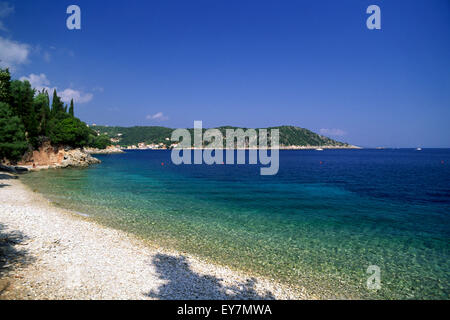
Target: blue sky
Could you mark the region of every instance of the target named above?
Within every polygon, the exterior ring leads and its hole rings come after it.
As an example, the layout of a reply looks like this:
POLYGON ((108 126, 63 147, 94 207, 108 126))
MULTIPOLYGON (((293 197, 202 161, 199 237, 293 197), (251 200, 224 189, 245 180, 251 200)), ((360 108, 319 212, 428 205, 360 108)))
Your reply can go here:
POLYGON ((173 127, 193 127, 193 120, 203 120, 205 127, 228 125, 258 127, 292 125, 304 127, 340 140, 363 146, 416 147, 450 147, 450 0, 395 1, 363 0, 270 1, 230 0, 93 1, 11 0, 0 4, 0 65, 12 67, 14 78, 29 78, 36 87, 56 88, 67 99, 75 97, 76 115, 88 123, 112 125, 159 125, 173 127), (66 7, 75 3, 81 7, 81 30, 67 30, 66 25, 66 7), (368 30, 366 26, 366 7, 376 3, 381 9, 381 30, 368 30))

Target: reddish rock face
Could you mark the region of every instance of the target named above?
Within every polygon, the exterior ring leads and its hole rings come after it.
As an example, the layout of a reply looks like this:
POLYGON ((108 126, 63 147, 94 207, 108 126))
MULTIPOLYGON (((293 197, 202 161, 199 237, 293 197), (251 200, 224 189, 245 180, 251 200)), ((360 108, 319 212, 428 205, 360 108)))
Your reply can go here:
POLYGON ((26 154, 23 160, 18 164, 24 166, 37 166, 41 167, 45 166, 54 167, 83 166, 87 166, 90 164, 97 163, 101 162, 98 159, 94 158, 85 152, 79 149, 70 150, 66 151, 63 147, 56 148, 52 146, 47 141, 37 150, 35 150, 26 154))
POLYGON ((61 162, 64 156, 64 151, 61 147, 61 150, 57 150, 53 147, 47 141, 38 149, 40 150, 35 150, 26 154, 23 160, 18 165, 34 165, 33 164, 40 166, 53 165, 57 164, 61 162))

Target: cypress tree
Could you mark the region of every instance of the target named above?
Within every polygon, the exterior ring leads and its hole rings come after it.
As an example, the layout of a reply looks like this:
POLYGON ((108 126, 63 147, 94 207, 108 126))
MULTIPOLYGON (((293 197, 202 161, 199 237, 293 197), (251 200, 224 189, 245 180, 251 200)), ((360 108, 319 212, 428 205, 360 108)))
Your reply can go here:
POLYGON ((64 104, 61 100, 61 99, 57 94, 57 92, 58 91, 54 90, 52 102, 52 106, 51 111, 52 117, 58 118, 61 117, 62 114, 64 114, 64 104))
POLYGON ((70 116, 74 117, 74 107, 73 98, 72 98, 70 103, 69 114, 70 116))
POLYGON ((46 98, 47 98, 48 114, 50 115, 51 110, 50 107, 50 100, 49 95, 47 91, 45 91, 46 98))
POLYGON ((35 96, 34 101, 34 109, 38 120, 39 128, 39 133, 38 131, 39 136, 46 136, 48 133, 48 125, 50 114, 50 109, 48 103, 48 94, 44 91, 35 96))

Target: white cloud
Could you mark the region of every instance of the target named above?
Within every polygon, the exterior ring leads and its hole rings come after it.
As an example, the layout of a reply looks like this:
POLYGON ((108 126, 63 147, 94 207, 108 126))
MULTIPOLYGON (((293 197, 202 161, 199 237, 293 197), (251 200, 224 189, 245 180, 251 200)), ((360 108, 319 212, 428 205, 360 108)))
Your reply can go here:
POLYGON ((153 115, 147 115, 146 118, 148 120, 153 120, 164 121, 169 119, 168 117, 163 114, 163 112, 159 112, 153 115))
POLYGON ((41 73, 40 75, 31 74, 27 77, 21 77, 20 79, 21 81, 28 80, 33 88, 39 91, 47 90, 51 96, 56 89, 58 92, 58 96, 60 96, 62 101, 68 103, 73 99, 75 103, 86 103, 92 100, 94 94, 90 93, 85 93, 81 91, 69 88, 59 91, 58 90, 57 87, 50 87, 50 82, 45 74, 41 73))
POLYGON ((28 59, 30 51, 30 47, 29 45, 10 40, 0 37, 0 67, 4 68, 7 67, 14 69, 19 65, 23 64, 28 62, 28 59))
MULTIPOLYGON (((21 81, 28 80, 33 88, 34 88, 40 91, 43 89, 50 91, 49 84, 50 86, 50 82, 47 78, 45 74, 41 73, 40 75, 32 74, 31 74, 27 77, 21 77, 20 79, 21 81)), ((53 87, 52 90, 54 89, 53 87)))
MULTIPOLYGON (((0 37, 0 67, 4 68, 7 67, 14 69, 18 65, 27 62, 30 49, 28 45, 17 42, 0 37)), ((0 2, 0 19, 3 19, 14 13, 14 7, 10 5, 6 2, 0 2)), ((0 31, 8 31, 4 24, 2 20, 0 20, 0 31)))
MULTIPOLYGON (((0 37, 0 67, 3 68, 7 67, 11 69, 11 71, 15 71, 18 66, 29 62, 29 56, 34 54, 41 56, 48 64, 51 60, 51 55, 48 51, 42 52, 42 49, 40 45, 33 46, 6 38, 0 37)), ((5 26, 3 19, 13 14, 15 10, 13 6, 6 2, 0 1, 0 31, 8 32, 8 30, 5 26)))
POLYGON ((73 98, 74 102, 81 103, 86 103, 92 100, 94 94, 90 93, 84 93, 80 91, 71 89, 68 88, 60 92, 58 92, 58 94, 61 98, 61 100, 65 102, 70 102, 73 98))
POLYGON ((319 130, 322 135, 329 136, 339 136, 337 137, 345 136, 347 133, 343 130, 334 128, 332 129, 323 128, 319 130))

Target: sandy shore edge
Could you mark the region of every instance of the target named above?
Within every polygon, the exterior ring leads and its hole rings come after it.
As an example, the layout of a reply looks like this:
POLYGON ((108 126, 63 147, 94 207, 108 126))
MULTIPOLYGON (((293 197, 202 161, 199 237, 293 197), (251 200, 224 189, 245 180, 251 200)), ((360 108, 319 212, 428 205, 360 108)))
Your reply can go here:
POLYGON ((224 267, 205 262, 189 255, 152 246, 130 234, 100 225, 73 212, 56 207, 41 195, 31 190, 9 174, 0 174, 0 299, 310 299, 315 297, 308 295, 304 289, 291 289, 272 280, 252 277, 224 267))

